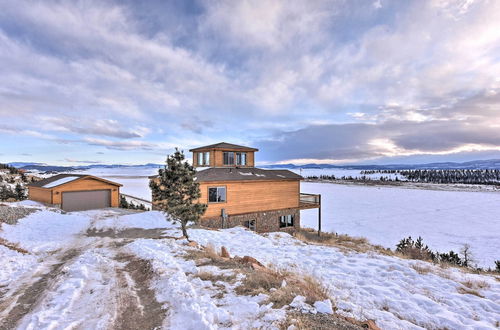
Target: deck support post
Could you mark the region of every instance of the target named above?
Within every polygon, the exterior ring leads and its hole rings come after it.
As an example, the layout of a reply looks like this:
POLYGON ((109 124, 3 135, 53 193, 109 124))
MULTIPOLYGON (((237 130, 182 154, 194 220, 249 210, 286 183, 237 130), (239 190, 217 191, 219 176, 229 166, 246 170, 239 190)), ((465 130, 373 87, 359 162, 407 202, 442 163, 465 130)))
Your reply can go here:
POLYGON ((318 216, 318 236, 322 235, 321 234, 321 194, 319 194, 318 201, 319 201, 318 216))

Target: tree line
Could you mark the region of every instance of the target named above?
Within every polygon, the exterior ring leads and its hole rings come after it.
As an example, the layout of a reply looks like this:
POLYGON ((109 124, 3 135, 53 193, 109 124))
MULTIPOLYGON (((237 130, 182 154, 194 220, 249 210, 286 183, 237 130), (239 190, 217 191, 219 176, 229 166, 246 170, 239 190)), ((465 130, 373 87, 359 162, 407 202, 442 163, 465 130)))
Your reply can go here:
POLYGON ((360 171, 360 176, 347 176, 337 177, 333 175, 308 176, 307 179, 314 180, 335 180, 358 181, 392 181, 390 182, 406 181, 424 183, 457 184, 472 184, 495 185, 500 184, 500 169, 494 169, 439 169, 425 170, 418 169, 414 170, 366 170, 360 171), (387 176, 381 176, 378 178, 372 178, 368 175, 383 174, 395 175, 395 177, 387 176))

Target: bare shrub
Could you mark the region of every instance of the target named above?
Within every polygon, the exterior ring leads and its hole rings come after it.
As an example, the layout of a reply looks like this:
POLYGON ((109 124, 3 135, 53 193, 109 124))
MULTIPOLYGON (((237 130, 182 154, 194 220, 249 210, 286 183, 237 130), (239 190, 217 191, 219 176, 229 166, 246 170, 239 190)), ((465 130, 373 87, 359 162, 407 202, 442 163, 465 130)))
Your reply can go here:
POLYGON ((370 244, 366 238, 362 237, 353 237, 348 235, 324 232, 323 231, 319 237, 315 230, 308 228, 302 228, 295 231, 293 235, 300 240, 308 243, 319 244, 337 247, 343 249, 353 250, 359 252, 375 251, 387 255, 394 255, 394 253, 388 249, 383 248, 382 246, 370 244))

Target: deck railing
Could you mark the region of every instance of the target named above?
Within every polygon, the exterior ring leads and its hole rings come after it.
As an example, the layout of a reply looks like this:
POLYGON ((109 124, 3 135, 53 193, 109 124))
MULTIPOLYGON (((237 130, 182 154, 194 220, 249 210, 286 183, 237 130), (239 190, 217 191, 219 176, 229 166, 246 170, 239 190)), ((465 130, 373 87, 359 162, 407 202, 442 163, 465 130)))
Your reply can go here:
POLYGON ((321 198, 319 194, 312 194, 304 193, 300 193, 300 199, 299 197, 300 204, 309 207, 320 207, 321 198))

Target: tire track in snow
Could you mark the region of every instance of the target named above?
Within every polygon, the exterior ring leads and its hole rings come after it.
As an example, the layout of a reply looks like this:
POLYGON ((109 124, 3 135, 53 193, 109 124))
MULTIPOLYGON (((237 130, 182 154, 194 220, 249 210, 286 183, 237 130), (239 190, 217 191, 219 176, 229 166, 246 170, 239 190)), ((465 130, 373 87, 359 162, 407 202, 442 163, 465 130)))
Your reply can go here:
POLYGON ((77 249, 72 249, 65 252, 59 260, 60 262, 53 264, 49 272, 43 274, 35 281, 27 287, 22 287, 19 289, 10 297, 5 301, 0 302, 0 308, 2 311, 0 322, 0 330, 15 328, 18 322, 34 308, 49 290, 53 283, 57 281, 58 276, 65 264, 78 256, 82 252, 77 249), (4 313, 8 313, 4 317, 4 313))

